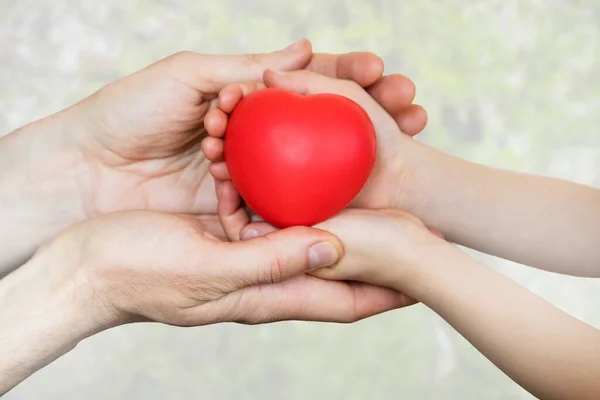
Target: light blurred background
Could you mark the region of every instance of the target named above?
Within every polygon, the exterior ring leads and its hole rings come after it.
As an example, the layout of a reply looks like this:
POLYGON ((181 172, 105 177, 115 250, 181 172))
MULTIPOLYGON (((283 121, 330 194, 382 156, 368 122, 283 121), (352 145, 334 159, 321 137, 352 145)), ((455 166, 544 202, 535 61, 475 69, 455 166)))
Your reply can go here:
MULTIPOLYGON (((384 57, 387 73, 401 72, 415 79, 419 101, 430 113, 429 127, 418 139, 449 152, 488 165, 555 176, 600 186, 600 30, 600 3, 595 0, 454 0, 440 1, 352 0, 315 0, 289 1, 267 0, 105 0, 100 2, 68 0, 0 0, 0 132, 6 133, 23 124, 66 107, 110 81, 133 72, 173 52, 186 49, 206 53, 262 52, 277 49, 300 37, 310 37, 317 52, 372 51, 384 57)), ((426 307, 419 305, 348 325, 288 322, 254 327, 226 325, 187 329, 148 324, 118 328, 93 337, 10 392, 5 399, 310 399, 532 399, 426 307)), ((550 274, 478 254, 479 258, 575 316, 600 328, 600 283, 550 274)))

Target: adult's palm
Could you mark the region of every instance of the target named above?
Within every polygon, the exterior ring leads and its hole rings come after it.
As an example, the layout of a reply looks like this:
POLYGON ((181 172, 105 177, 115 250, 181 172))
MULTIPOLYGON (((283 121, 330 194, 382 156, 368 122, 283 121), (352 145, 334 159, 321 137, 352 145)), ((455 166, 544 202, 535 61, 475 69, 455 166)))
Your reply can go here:
POLYGON ((204 119, 209 109, 215 106, 219 92, 227 85, 237 82, 261 80, 265 69, 287 71, 305 68, 327 76, 354 80, 362 86, 371 88, 370 93, 393 115, 416 133, 424 127, 424 121, 412 121, 410 114, 414 88, 408 79, 397 75, 382 78, 383 62, 372 53, 350 53, 342 55, 313 54, 309 41, 303 40, 285 50, 266 54, 240 55, 203 55, 190 52, 177 53, 107 86, 74 107, 83 107, 89 127, 78 143, 84 153, 87 175, 82 192, 87 213, 92 216, 118 210, 143 209, 201 215, 216 215, 217 199, 214 190, 214 182, 208 171, 209 161, 204 158, 200 145, 204 135, 204 119))

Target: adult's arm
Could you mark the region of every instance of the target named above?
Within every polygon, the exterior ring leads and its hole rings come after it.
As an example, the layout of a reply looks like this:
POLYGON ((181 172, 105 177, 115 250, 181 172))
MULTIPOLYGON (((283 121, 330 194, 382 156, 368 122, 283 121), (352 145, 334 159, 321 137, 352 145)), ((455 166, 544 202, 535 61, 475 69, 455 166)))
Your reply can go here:
MULTIPOLYGON (((206 170, 208 164, 202 160, 197 134, 202 131, 202 121, 212 99, 216 98, 223 87, 233 82, 262 79, 264 69, 285 70, 306 68, 314 72, 358 82, 411 133, 416 134, 425 126, 425 115, 422 109, 412 104, 414 86, 410 80, 400 75, 383 76, 383 61, 373 53, 313 54, 309 41, 302 40, 286 50, 254 55, 204 55, 186 52, 169 57, 107 86, 69 109, 26 126, 0 139, 0 277, 27 260, 38 246, 65 227, 84 219, 115 211, 138 209, 216 216, 216 198, 212 181, 206 170), (164 112, 156 113, 157 103, 164 112)), ((219 227, 213 234, 222 233, 219 227)))
POLYGON ((291 228, 243 242, 222 242, 208 233, 202 220, 191 217, 146 211, 131 211, 110 214, 71 226, 38 250, 28 263, 0 281, 0 396, 36 371, 72 349, 82 340, 105 329, 137 321, 151 321, 180 326, 196 326, 225 322, 255 324, 286 320, 304 320, 338 322, 351 322, 415 302, 394 290, 359 283, 326 281, 306 274, 320 268, 334 264, 343 254, 343 247, 334 235, 321 230, 304 227, 291 228))
POLYGON ((72 110, 67 110, 27 125, 5 136, 0 138, 0 278, 11 270, 24 263, 33 253, 39 245, 67 226, 85 217, 81 195, 82 180, 85 174, 85 165, 82 154, 74 151, 75 143, 73 138, 84 126, 77 126, 77 118, 71 118, 72 110))
POLYGON ((72 293, 66 287, 54 288, 46 284, 53 268, 60 269, 59 265, 45 265, 49 260, 42 258, 35 258, 0 281, 0 397, 23 380, 35 372, 71 350, 83 339, 104 328, 92 319, 93 313, 73 300, 72 293))

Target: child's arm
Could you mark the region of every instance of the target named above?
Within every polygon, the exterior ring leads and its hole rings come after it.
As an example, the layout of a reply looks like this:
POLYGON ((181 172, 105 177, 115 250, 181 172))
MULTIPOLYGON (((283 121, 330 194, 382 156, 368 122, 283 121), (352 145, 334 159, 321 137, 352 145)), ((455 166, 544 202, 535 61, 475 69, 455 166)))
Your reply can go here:
MULTIPOLYGON (((392 288, 426 305, 439 314, 498 367, 528 391, 543 399, 600 399, 600 332, 593 328, 561 311, 507 278, 483 266, 454 246, 432 234, 417 218, 400 211, 346 210, 336 217, 316 226, 337 235, 344 244, 345 254, 341 262, 333 267, 316 271, 314 275, 324 279, 365 282, 378 286, 392 288)), ((250 221, 231 182, 218 182, 219 204, 219 216, 227 236, 237 241, 248 228, 259 224, 247 225, 250 221)))
POLYGON ((400 204, 424 221, 426 225, 442 232, 450 241, 497 256, 546 270, 573 275, 600 277, 600 190, 563 180, 499 170, 465 161, 412 141, 406 152, 408 158, 406 168, 412 176, 405 187, 400 204))
POLYGON ((522 387, 541 399, 600 399, 600 331, 560 310, 506 277, 483 266, 457 249, 447 246, 429 254, 424 268, 428 271, 428 282, 421 287, 417 284, 413 295, 441 316, 499 368, 522 387))
POLYGON ((346 254, 338 266, 316 272, 317 276, 329 279, 359 280, 396 289, 423 303, 441 316, 499 368, 524 388, 541 399, 600 399, 600 332, 592 327, 563 312, 504 276, 480 264, 456 247, 429 233, 420 223, 409 216, 397 212, 385 213, 360 210, 345 213, 319 226, 336 234, 344 243, 346 254))
MULTIPOLYGON (((497 366, 527 390, 543 399, 600 399, 600 332, 554 307, 505 277, 484 267, 455 247, 431 234, 420 221, 399 211, 346 210, 339 216, 318 226, 335 234, 343 241, 346 253, 341 263, 332 268, 319 270, 315 275, 327 279, 361 281, 398 290, 425 304, 441 315, 497 366)), ((594 246, 600 236, 600 191, 559 180, 515 174, 491 169, 463 161, 404 138, 396 150, 404 171, 381 190, 400 182, 400 208, 409 206, 431 226, 463 244, 542 268, 582 275, 599 275, 600 250, 594 246)), ((211 171, 216 178, 219 197, 219 217, 229 238, 236 240, 246 237, 253 229, 259 235, 275 228, 262 224, 247 225, 250 221, 231 182, 218 182, 229 178, 222 162, 213 165, 211 171)), ((336 80, 319 86, 322 91, 343 92, 336 80)), ((224 135, 224 129, 208 130, 215 138, 224 135)), ((210 160, 220 161, 223 151, 217 151, 210 160)), ((348 96, 364 105, 369 99, 348 96)), ((222 127, 226 126, 226 115, 220 118, 222 127)), ((371 117, 378 126, 376 117, 371 109, 371 117)), ((295 87, 302 93, 302 84, 295 87)))
MULTIPOLYGON (((343 95, 359 103, 368 113, 376 128, 378 145, 378 164, 365 188, 352 205, 356 207, 373 209, 392 208, 407 210, 422 219, 426 225, 443 233, 445 237, 456 243, 497 256, 539 268, 567 274, 600 277, 600 190, 561 180, 517 173, 490 168, 459 159, 417 142, 400 132, 395 120, 361 88, 342 80, 332 79, 303 71, 283 75, 265 74, 266 85, 307 94, 326 92, 343 95)), ((221 139, 225 133, 227 117, 241 98, 259 87, 242 85, 226 89, 227 96, 220 96, 219 105, 207 117, 207 129, 210 136, 204 147, 206 156, 213 161, 222 161, 223 156, 221 139)), ((218 162, 211 166, 211 172, 217 180, 230 179, 225 164, 218 162)))

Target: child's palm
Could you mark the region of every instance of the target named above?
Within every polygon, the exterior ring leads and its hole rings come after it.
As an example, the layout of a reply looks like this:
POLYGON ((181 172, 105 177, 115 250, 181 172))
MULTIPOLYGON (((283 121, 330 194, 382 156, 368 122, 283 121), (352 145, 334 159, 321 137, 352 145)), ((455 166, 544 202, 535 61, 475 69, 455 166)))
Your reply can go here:
MULTIPOLYGON (((401 133, 399 125, 406 126, 406 130, 414 134, 422 130, 426 122, 426 114, 422 108, 411 104, 414 93, 414 85, 404 77, 392 76, 387 79, 397 79, 397 94, 403 98, 388 99, 398 104, 397 115, 393 117, 360 86, 350 81, 333 79, 306 71, 299 71, 283 74, 265 73, 264 79, 266 86, 280 88, 301 94, 334 93, 350 98, 362 106, 370 116, 375 126, 377 134, 377 161, 369 180, 361 192, 352 203, 350 207, 363 208, 390 208, 396 204, 398 191, 402 184, 402 173, 404 161, 403 154, 398 150, 402 150, 402 141, 411 140, 410 136, 401 133)), ((224 181, 230 179, 223 157, 223 140, 227 123, 227 116, 241 99, 247 94, 265 87, 260 83, 252 82, 231 86, 220 93, 219 108, 211 111, 206 120, 206 127, 210 136, 203 142, 203 149, 208 159, 214 162, 209 169, 217 181, 224 181)), ((225 206, 231 217, 235 216, 248 223, 248 217, 240 217, 244 210, 237 211, 232 205, 225 206)), ((240 203, 232 193, 228 198, 239 208, 240 203)), ((377 91, 378 87, 371 87, 370 91, 377 91)), ((239 221, 234 224, 241 230, 240 225, 239 221)))

